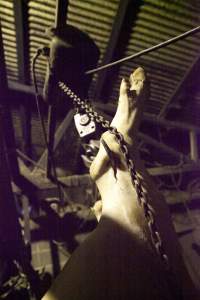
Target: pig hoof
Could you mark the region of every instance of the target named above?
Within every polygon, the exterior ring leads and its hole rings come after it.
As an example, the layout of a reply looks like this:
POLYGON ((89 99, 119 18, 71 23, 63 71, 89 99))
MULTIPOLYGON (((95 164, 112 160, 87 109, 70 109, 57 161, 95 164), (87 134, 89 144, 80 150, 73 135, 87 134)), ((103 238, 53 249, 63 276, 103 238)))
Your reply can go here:
MULTIPOLYGON (((140 66, 130 75, 129 82, 124 79, 121 81, 119 100, 117 110, 115 115, 111 123, 111 126, 116 127, 119 132, 123 135, 125 140, 131 147, 131 151, 132 153, 136 152, 137 147, 133 147, 133 144, 135 144, 135 136, 138 130, 142 115, 145 100, 148 94, 148 86, 146 83, 146 76, 144 71, 140 66)), ((90 174, 93 180, 97 181, 111 166, 108 154, 100 142, 100 148, 94 160, 91 165, 90 170, 90 174)), ((120 149, 118 144, 116 143, 114 135, 110 134, 109 132, 105 132, 102 137, 105 141, 109 148, 114 154, 116 160, 120 161, 120 149)))

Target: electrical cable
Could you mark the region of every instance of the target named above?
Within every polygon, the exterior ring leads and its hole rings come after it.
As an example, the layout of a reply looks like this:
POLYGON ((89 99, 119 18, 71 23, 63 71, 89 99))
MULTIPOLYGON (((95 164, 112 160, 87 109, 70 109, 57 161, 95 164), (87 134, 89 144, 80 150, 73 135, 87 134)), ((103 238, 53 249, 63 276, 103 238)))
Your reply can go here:
POLYGON ((198 26, 194 28, 179 35, 165 41, 153 46, 131 55, 115 61, 99 67, 89 70, 84 73, 87 75, 92 74, 108 68, 112 67, 121 63, 135 58, 159 49, 173 43, 197 32, 200 31, 200 26, 198 26))

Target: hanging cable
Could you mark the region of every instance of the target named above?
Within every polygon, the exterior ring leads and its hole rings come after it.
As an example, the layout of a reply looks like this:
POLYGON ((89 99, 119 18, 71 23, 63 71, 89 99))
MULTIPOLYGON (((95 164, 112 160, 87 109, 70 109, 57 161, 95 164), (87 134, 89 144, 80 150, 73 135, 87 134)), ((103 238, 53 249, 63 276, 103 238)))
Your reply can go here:
POLYGON ((104 69, 106 69, 122 63, 123 62, 127 61, 151 52, 157 50, 175 42, 179 40, 183 39, 188 36, 194 34, 199 31, 200 31, 200 26, 198 26, 188 31, 181 34, 170 39, 153 46, 149 48, 145 49, 141 51, 126 57, 115 61, 99 67, 89 70, 84 73, 87 75, 92 74, 100 71, 104 69))

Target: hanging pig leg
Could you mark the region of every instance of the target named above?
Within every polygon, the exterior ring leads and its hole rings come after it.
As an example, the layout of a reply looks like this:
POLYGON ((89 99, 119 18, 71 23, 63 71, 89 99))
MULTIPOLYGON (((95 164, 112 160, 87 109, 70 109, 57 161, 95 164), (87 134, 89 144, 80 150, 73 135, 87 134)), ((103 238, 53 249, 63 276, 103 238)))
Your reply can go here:
MULTIPOLYGON (((143 211, 138 203, 137 194, 132 184, 130 176, 115 138, 110 132, 105 132, 102 137, 112 153, 117 165, 116 175, 113 171, 109 156, 102 142, 98 153, 90 168, 91 177, 95 180, 100 193, 102 210, 99 224, 86 241, 75 251, 62 271, 42 300, 79 300, 120 299, 149 300, 174 299, 167 283, 163 266, 152 245, 148 228, 143 211)), ((185 289, 185 299, 195 299, 193 295, 189 277, 183 264, 177 239, 173 228, 168 210, 163 198, 159 195, 154 184, 147 173, 137 151, 136 135, 141 118, 145 99, 148 93, 146 86, 146 77, 143 69, 139 68, 130 76, 130 88, 125 80, 121 82, 119 101, 117 111, 111 125, 117 128, 123 135, 127 143, 138 174, 143 184, 143 188, 147 191, 149 200, 155 214, 157 223, 169 261, 176 276, 177 286, 185 289)))

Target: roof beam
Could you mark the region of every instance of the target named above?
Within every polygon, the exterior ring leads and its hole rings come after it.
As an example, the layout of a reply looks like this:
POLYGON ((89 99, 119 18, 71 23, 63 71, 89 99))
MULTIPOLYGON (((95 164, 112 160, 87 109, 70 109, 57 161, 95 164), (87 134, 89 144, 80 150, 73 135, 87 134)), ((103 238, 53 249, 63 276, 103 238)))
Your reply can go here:
MULTIPOLYGON (((115 54, 116 54, 116 49, 119 44, 119 40, 122 32, 122 27, 123 29, 125 19, 127 19, 127 13, 129 6, 130 5, 132 1, 128 0, 121 0, 119 3, 118 9, 114 20, 111 32, 110 37, 104 57, 102 61, 102 65, 104 65, 110 62, 115 54)), ((107 70, 103 70, 98 76, 94 98, 98 101, 98 99, 101 99, 102 92, 105 86, 105 83, 108 75, 108 71, 107 70)), ((138 1, 133 1, 134 5, 135 9, 135 15, 133 11, 131 23, 133 21, 134 17, 137 13, 136 13, 138 6, 138 1)))
POLYGON ((68 2, 67 0, 57 0, 56 3, 56 9, 55 22, 55 26, 56 28, 63 27, 65 24, 66 26, 66 18, 67 14, 68 2))
POLYGON ((174 128, 182 130, 191 131, 191 130, 197 133, 200 133, 200 127, 186 123, 181 122, 177 121, 173 121, 162 118, 157 118, 159 117, 149 114, 145 113, 143 117, 144 120, 151 123, 156 124, 169 128, 174 128))
MULTIPOLYGON (((102 61, 102 65, 105 65, 116 59, 120 57, 124 50, 128 42, 132 27, 136 19, 139 9, 139 8, 143 1, 137 0, 133 1, 129 0, 121 0, 119 3, 118 9, 114 20, 111 32, 109 41, 102 61)), ((110 90, 109 86, 110 82, 110 79, 108 83, 108 78, 116 77, 116 67, 111 70, 102 70, 98 75, 95 93, 94 98, 97 101, 102 98, 103 93, 105 94, 103 98, 106 99, 110 90)))
POLYGON ((191 160, 188 156, 183 154, 184 153, 179 152, 173 148, 161 142, 160 142, 146 134, 139 132, 138 135, 138 137, 142 139, 144 142, 153 146, 160 149, 160 150, 173 156, 179 160, 182 159, 187 162, 191 162, 191 160))
POLYGON ((27 1, 19 0, 13 0, 14 15, 15 21, 16 38, 17 52, 17 60, 18 64, 19 80, 20 82, 26 84, 30 83, 29 67, 28 46, 28 30, 27 26, 28 22, 27 9, 27 1))

